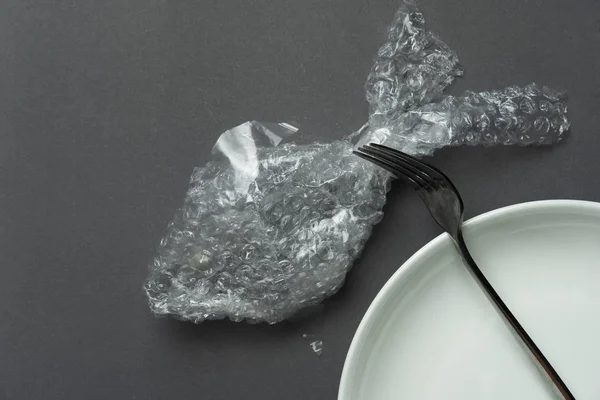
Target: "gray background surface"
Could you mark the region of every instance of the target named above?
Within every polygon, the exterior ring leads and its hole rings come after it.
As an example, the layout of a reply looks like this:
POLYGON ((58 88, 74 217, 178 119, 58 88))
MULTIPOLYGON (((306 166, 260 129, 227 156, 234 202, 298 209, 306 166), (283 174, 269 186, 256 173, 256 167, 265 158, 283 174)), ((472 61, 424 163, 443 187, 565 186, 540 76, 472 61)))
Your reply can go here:
MULTIPOLYGON (((151 317, 141 288, 148 264, 169 220, 184 197, 192 167, 206 163, 212 145, 221 132, 249 119, 294 121, 316 138, 338 138, 358 128, 367 118, 363 83, 399 0, 252 0, 222 1, 210 0, 4 0, 0 5, 0 399, 335 399, 345 354, 362 315, 384 282, 415 251, 440 232, 416 196, 399 188, 390 194, 384 221, 379 225, 340 293, 326 302, 318 313, 299 321, 272 326, 214 322, 196 325, 151 317), (310 349, 301 333, 309 333, 324 341, 324 354, 319 358, 310 349)), ((600 114, 600 2, 596 0, 563 1, 485 0, 422 0, 421 5, 429 26, 458 53, 467 73, 449 90, 452 94, 538 82, 569 91, 572 135, 556 148, 453 148, 438 152, 432 162, 448 172, 462 192, 469 216, 514 203, 538 199, 561 198, 600 200, 599 136, 600 114)))

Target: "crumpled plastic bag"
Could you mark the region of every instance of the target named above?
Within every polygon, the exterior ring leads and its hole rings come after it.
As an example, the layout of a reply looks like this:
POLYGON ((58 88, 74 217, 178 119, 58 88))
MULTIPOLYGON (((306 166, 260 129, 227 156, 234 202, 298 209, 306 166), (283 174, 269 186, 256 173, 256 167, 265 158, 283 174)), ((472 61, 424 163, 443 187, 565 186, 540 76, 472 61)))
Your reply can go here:
POLYGON ((381 143, 413 155, 431 155, 436 149, 447 146, 468 145, 483 145, 487 146, 500 144, 511 145, 548 145, 560 141, 569 128, 565 95, 552 89, 534 84, 530 84, 524 88, 510 87, 502 91, 494 91, 478 93, 467 92, 461 97, 448 96, 436 103, 430 103, 409 111, 391 116, 371 116, 369 131, 361 137, 359 144, 365 144, 369 142, 381 143))
POLYGON ((276 322, 288 317, 300 308, 318 303, 341 288, 347 271, 364 246, 373 225, 381 219, 389 177, 383 173, 375 173, 375 168, 352 154, 352 144, 347 141, 306 145, 286 144, 277 146, 281 139, 294 133, 295 128, 285 124, 265 124, 254 121, 245 123, 222 134, 213 149, 214 159, 205 166, 194 170, 184 205, 168 228, 168 232, 161 244, 145 287, 153 311, 158 314, 169 314, 194 321, 227 317, 235 321, 242 320, 276 322))
POLYGON ((479 93, 468 91, 463 96, 442 96, 443 90, 464 73, 456 53, 431 32, 425 29, 425 19, 413 1, 405 0, 397 12, 389 32, 388 40, 380 49, 365 85, 370 111, 368 132, 362 135, 358 144, 372 142, 384 144, 414 155, 431 155, 435 150, 445 146, 468 145, 492 145, 501 144, 512 145, 551 144, 560 141, 568 130, 566 94, 533 83, 523 88, 512 86, 500 91, 487 91, 479 93))
POLYGON ((388 34, 388 40, 380 47, 365 85, 367 101, 370 105, 370 117, 385 115, 397 115, 440 98, 444 89, 452 83, 455 78, 463 74, 457 54, 434 34, 425 28, 425 19, 413 1, 404 1, 396 13, 388 34))
MULTIPOLYGON (((271 124, 251 121, 223 133, 213 148, 213 159, 204 167, 194 169, 184 204, 168 227, 144 287, 153 312, 196 322, 224 318, 240 321, 276 323, 291 316, 301 308, 321 302, 341 287, 347 273, 365 245, 374 224, 380 221, 391 176, 380 168, 352 155, 354 135, 334 142, 299 145, 289 142, 297 129, 289 124, 271 124)), ((358 144, 377 141, 415 155, 426 155, 441 147, 463 144, 552 144, 560 140, 568 129, 565 96, 548 88, 532 84, 522 88, 511 87, 503 90, 443 97, 443 91, 462 71, 455 52, 424 27, 424 18, 411 1, 404 1, 390 29, 389 39, 380 50, 366 84, 367 98, 370 104, 369 123, 358 133, 358 144)))

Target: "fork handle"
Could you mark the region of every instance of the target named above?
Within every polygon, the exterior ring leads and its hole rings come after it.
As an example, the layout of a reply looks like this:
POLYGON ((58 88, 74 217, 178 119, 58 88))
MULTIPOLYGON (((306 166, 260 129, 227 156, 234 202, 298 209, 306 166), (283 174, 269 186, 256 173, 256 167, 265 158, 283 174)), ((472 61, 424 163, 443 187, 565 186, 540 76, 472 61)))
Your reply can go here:
POLYGON ((459 227, 456 237, 453 237, 463 259, 472 274, 489 299, 514 330, 519 337, 546 373, 558 390, 566 400, 575 400, 575 398, 559 375, 516 318, 512 313, 482 272, 473 259, 468 250, 463 237, 462 231, 459 227))

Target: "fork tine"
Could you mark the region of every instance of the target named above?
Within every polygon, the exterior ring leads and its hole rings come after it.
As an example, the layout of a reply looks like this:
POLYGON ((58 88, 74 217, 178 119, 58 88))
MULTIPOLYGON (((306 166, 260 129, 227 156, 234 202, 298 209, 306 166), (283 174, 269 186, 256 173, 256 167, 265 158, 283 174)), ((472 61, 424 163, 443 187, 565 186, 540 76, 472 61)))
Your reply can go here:
POLYGON ((362 146, 360 150, 375 157, 380 159, 384 159, 389 162, 393 164, 401 166, 411 174, 415 176, 422 181, 424 185, 432 184, 434 180, 429 174, 408 162, 402 158, 397 157, 395 154, 391 154, 388 152, 378 148, 367 146, 362 146))
POLYGON ((436 168, 414 157, 395 149, 379 144, 373 143, 369 143, 367 146, 376 148, 391 155, 395 156, 404 160, 408 163, 414 167, 426 172, 429 174, 434 176, 439 175, 446 176, 436 168))
POLYGON ((384 160, 378 158, 364 152, 360 149, 353 150, 354 154, 372 163, 390 172, 398 178, 402 178, 408 182, 415 189, 422 188, 422 184, 413 179, 413 174, 408 174, 402 171, 402 169, 397 165, 384 160))

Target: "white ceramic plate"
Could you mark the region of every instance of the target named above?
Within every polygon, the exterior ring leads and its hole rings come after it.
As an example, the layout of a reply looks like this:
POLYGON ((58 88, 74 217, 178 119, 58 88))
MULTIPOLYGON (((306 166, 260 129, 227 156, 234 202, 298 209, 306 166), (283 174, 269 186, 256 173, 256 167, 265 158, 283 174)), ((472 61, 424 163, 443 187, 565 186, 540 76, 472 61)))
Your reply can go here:
MULTIPOLYGON (((344 366, 338 400, 421 400, 453 399, 468 400, 521 399, 528 400, 557 399, 550 386, 491 305, 462 263, 448 236, 444 234, 431 241, 404 264, 385 285, 370 306, 355 335, 344 366)), ((564 200, 554 200, 515 205, 490 212, 468 221, 465 228, 465 237, 473 257, 504 300, 553 365, 578 400, 600 400, 600 203, 564 200)))

